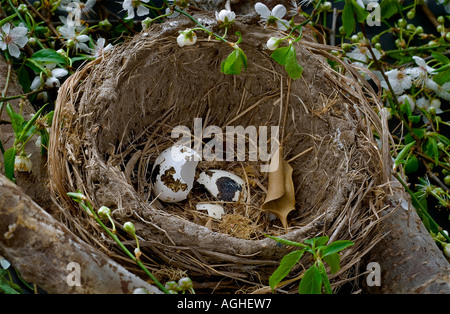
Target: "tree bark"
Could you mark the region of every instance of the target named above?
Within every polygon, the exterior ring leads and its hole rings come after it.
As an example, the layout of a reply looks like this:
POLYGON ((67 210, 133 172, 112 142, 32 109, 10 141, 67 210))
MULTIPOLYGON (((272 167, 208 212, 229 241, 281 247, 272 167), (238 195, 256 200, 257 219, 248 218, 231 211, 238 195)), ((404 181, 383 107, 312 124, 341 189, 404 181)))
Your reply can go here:
POLYGON ((122 293, 132 293, 135 289, 143 287, 153 293, 161 293, 157 288, 145 282, 82 241, 30 199, 22 190, 4 176, 0 175, 0 255, 4 256, 19 272, 25 280, 36 284, 47 292, 61 294, 72 293, 95 294, 122 293))
MULTIPOLYGON (((366 259, 367 264, 374 261, 380 265, 381 275, 380 285, 368 286, 372 278, 363 282, 368 293, 401 294, 439 294, 450 294, 450 265, 443 253, 433 240, 414 208, 410 204, 410 211, 401 207, 391 213, 390 211, 401 203, 405 204, 402 194, 399 189, 390 200, 390 209, 384 214, 389 215, 380 223, 386 236, 367 254, 366 259)), ((394 179, 398 186, 401 184, 394 179)))

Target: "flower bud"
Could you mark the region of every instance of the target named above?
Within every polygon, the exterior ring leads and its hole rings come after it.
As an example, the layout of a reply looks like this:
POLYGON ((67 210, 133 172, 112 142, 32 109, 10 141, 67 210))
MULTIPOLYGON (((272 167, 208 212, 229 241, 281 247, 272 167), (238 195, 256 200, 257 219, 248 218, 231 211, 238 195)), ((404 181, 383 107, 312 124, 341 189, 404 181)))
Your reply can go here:
POLYGON ((450 257, 450 243, 446 243, 444 246, 444 249, 443 249, 445 256, 450 257))
POLYGON ((101 219, 106 219, 111 215, 111 211, 108 207, 104 206, 103 206, 98 210, 98 214, 101 219))
POLYGON ((178 282, 178 284, 181 290, 188 290, 193 288, 193 284, 191 279, 188 277, 182 277, 178 282))
POLYGON ((274 37, 271 37, 267 42, 267 47, 269 50, 273 50, 277 49, 282 40, 282 39, 274 37))
POLYGON ((20 155, 15 157, 14 168, 15 171, 22 172, 31 172, 32 168, 32 163, 30 159, 28 158, 31 157, 24 154, 22 154, 20 155))
POLYGON ((413 19, 415 16, 415 12, 416 14, 415 10, 411 9, 411 10, 407 12, 407 18, 409 19, 413 19))
POLYGON ((129 234, 132 236, 135 236, 135 227, 133 223, 128 221, 129 222, 126 222, 123 226, 124 230, 129 234))
POLYGON ((177 42, 180 47, 182 47, 186 45, 192 45, 196 43, 197 39, 197 35, 192 30, 188 29, 184 31, 180 31, 180 35, 177 38, 177 42))
POLYGON ((24 14, 26 14, 28 11, 27 5, 25 4, 20 4, 17 9, 19 13, 24 14))
POLYGON ((142 253, 140 249, 139 248, 135 248, 134 253, 137 260, 139 260, 141 255, 142 255, 142 253))
POLYGON ((399 19, 397 23, 400 28, 402 28, 406 27, 407 23, 408 22, 404 19, 402 18, 400 19, 399 19))
POLYGON ((178 293, 176 292, 180 291, 180 288, 177 282, 173 281, 169 281, 165 284, 165 288, 170 291, 168 292, 173 292, 178 293))
POLYGON ((98 24, 101 31, 106 32, 107 32, 112 28, 112 24, 110 23, 108 19, 106 19, 104 20, 99 22, 99 24, 98 24))

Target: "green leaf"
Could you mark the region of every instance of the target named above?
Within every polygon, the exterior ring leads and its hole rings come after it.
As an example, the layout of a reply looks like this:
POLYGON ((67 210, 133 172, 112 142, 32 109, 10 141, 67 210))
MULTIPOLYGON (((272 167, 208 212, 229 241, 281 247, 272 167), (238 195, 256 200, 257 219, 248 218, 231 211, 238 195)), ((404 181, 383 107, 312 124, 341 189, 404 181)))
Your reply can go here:
POLYGON ((314 263, 305 273, 302 278, 299 285, 299 294, 321 294, 322 280, 322 276, 320 271, 314 263))
POLYGON ((405 162, 405 159, 416 142, 414 141, 404 147, 400 152, 397 157, 394 161, 394 166, 397 166, 405 162))
POLYGON ((450 69, 448 68, 434 75, 433 79, 437 84, 441 86, 447 82, 450 81, 450 69))
POLYGON ((323 257, 323 260, 330 266, 331 272, 333 274, 340 270, 340 255, 337 253, 333 253, 323 257))
POLYGON ((241 73, 243 68, 247 69, 247 58, 243 51, 239 48, 234 48, 235 50, 222 62, 221 67, 221 72, 225 74, 237 75, 241 73))
POLYGON ((46 129, 44 129, 39 131, 41 138, 41 145, 40 149, 41 155, 45 156, 47 153, 49 142, 49 134, 46 129))
POLYGON ((24 118, 19 114, 15 113, 13 109, 9 103, 8 103, 6 107, 8 115, 9 115, 11 122, 12 127, 15 134, 16 138, 19 137, 23 129, 24 118))
POLYGON ((406 162, 405 167, 404 169, 406 174, 410 174, 416 172, 419 168, 419 163, 418 158, 414 155, 412 155, 406 162))
POLYGON ((23 129, 19 137, 18 138, 18 142, 23 141, 29 136, 29 132, 34 125, 35 122, 42 112, 46 106, 47 105, 45 105, 41 107, 34 115, 26 124, 23 128, 23 129))
POLYGON ((317 248, 322 246, 326 244, 328 242, 329 238, 328 236, 321 236, 323 237, 318 237, 310 239, 308 239, 304 240, 304 243, 311 245, 311 247, 317 248))
POLYGON ((436 52, 431 52, 432 57, 441 63, 444 64, 448 64, 450 63, 450 59, 444 55, 436 52))
POLYGON ((299 65, 294 45, 290 44, 290 46, 277 48, 270 56, 278 63, 285 66, 285 69, 289 76, 294 80, 300 78, 304 69, 299 65))
POLYGON ((346 240, 337 240, 339 241, 334 241, 334 242, 321 249, 322 255, 322 257, 326 257, 327 256, 341 251, 350 246, 354 245, 354 242, 346 240))
POLYGON ((285 68, 289 76, 294 80, 298 79, 302 76, 303 68, 299 65, 296 54, 294 46, 292 45, 288 60, 286 66, 285 64, 285 68))
POLYGON ((320 261, 319 260, 318 268, 321 274, 322 278, 322 283, 324 287, 324 290, 326 294, 332 294, 331 284, 330 283, 324 264, 320 261))
POLYGON ((388 19, 398 12, 398 0, 384 0, 380 2, 381 15, 384 19, 388 19))
POLYGON ((270 277, 269 280, 269 284, 272 290, 274 290, 274 289, 279 282, 288 275, 291 270, 298 262, 304 253, 304 250, 297 250, 288 254, 283 257, 280 263, 280 265, 270 277))
POLYGON ((14 175, 14 166, 16 154, 16 149, 14 146, 4 152, 4 160, 5 176, 10 180, 14 182, 15 182, 14 175))
POLYGON ((303 248, 307 248, 306 247, 304 244, 289 240, 272 236, 268 235, 264 235, 267 237, 279 243, 283 244, 287 246, 298 246, 303 248))
POLYGON ((290 46, 286 46, 288 47, 280 47, 274 50, 274 51, 271 55, 271 56, 275 61, 281 65, 286 65, 288 61, 290 52, 290 46))
POLYGON ((29 58, 38 62, 49 63, 53 63, 64 64, 66 63, 66 59, 61 55, 57 53, 54 49, 41 49, 33 54, 33 55, 29 58))
POLYGON ((429 137, 426 142, 424 151, 426 155, 435 160, 436 164, 438 162, 439 154, 437 143, 436 139, 432 137, 429 137))
POLYGON ((355 0, 352 0, 353 10, 354 14, 356 15, 356 19, 359 23, 363 23, 367 18, 369 16, 369 12, 357 4, 355 0))
POLYGON ((355 16, 354 18, 353 3, 350 1, 346 1, 342 14, 342 21, 345 32, 347 38, 354 32, 356 25, 355 16))

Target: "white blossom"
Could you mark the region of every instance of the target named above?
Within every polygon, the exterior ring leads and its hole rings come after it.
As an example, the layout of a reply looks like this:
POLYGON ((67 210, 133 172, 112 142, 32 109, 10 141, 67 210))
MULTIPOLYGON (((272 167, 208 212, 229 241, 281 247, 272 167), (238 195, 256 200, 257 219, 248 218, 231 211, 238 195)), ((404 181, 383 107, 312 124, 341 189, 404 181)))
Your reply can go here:
MULTIPOLYGON (((385 73, 386 76, 395 94, 399 95, 403 93, 407 89, 411 88, 412 84, 412 80, 410 76, 403 71, 401 70, 394 69, 385 73)), ((386 81, 382 81, 381 84, 382 88, 388 89, 388 86, 386 81)))
POLYGON ((258 1, 255 5, 255 11, 260 15, 262 20, 268 25, 276 26, 279 30, 287 30, 288 21, 282 18, 286 15, 287 11, 285 7, 281 4, 276 5, 271 12, 266 5, 258 1))
MULTIPOLYGON (((350 58, 365 64, 371 60, 372 60, 372 56, 369 49, 366 45, 362 44, 358 44, 352 51, 347 53, 347 57, 351 57, 350 58)), ((377 60, 380 59, 381 55, 380 51, 375 48, 371 48, 377 60)))
POLYGON ((28 40, 27 34, 29 29, 25 28, 21 22, 19 26, 11 29, 11 24, 7 23, 2 26, 0 33, 0 47, 3 51, 7 49, 10 55, 16 58, 19 58, 20 54, 19 48, 23 48, 27 44, 28 40))
MULTIPOLYGON (((49 70, 47 74, 46 73, 47 77, 44 83, 45 87, 50 88, 56 88, 60 86, 60 82, 59 79, 68 75, 68 71, 66 69, 58 68, 56 67, 56 63, 47 63, 49 64, 44 64, 44 67, 49 70)), ((41 79, 39 75, 34 78, 34 79, 31 85, 31 90, 35 90, 40 89, 43 85, 43 81, 42 83, 41 79)))
POLYGON ((95 58, 97 58, 109 51, 113 48, 113 44, 109 44, 105 47, 106 42, 105 38, 99 37, 101 38, 98 38, 96 43, 92 52, 92 56, 95 58))
POLYGON ((4 258, 4 257, 0 255, 0 267, 4 269, 8 269, 10 266, 10 265, 9 261, 4 258))
POLYGON ((266 45, 269 50, 273 50, 277 49, 282 40, 282 39, 274 37, 271 37, 267 42, 267 44, 266 45))
POLYGON ((407 101, 410 106, 411 110, 412 113, 414 111, 415 107, 415 102, 413 98, 410 95, 406 94, 405 94, 400 96, 397 99, 400 104, 405 104, 407 101))
POLYGON ((93 8, 96 4, 96 0, 87 0, 86 3, 82 2, 79 0, 71 0, 67 5, 62 7, 63 10, 67 11, 70 15, 74 16, 75 20, 80 21, 82 16, 88 16, 92 13, 94 13, 93 8))
POLYGON ((31 172, 32 168, 32 163, 30 159, 29 160, 30 155, 26 156, 25 154, 21 154, 21 155, 15 157, 14 170, 20 172, 31 172))
POLYGON ((236 15, 233 11, 226 10, 224 9, 219 12, 215 12, 216 20, 220 23, 230 24, 231 23, 235 21, 236 15))
POLYGON ((186 31, 180 31, 180 35, 177 38, 177 42, 180 47, 191 45, 195 44, 197 40, 197 35, 192 30, 188 29, 184 30, 186 31))
POLYGON ((125 0, 122 5, 123 9, 127 11, 127 15, 126 19, 133 19, 135 16, 135 11, 134 11, 136 8, 136 12, 137 16, 144 16, 150 13, 149 8, 145 7, 142 3, 147 3, 151 0, 125 0))
POLYGON ((67 19, 67 24, 60 28, 59 31, 64 39, 66 40, 66 44, 69 48, 77 50, 81 49, 82 50, 88 53, 92 52, 86 43, 86 42, 90 41, 90 37, 86 35, 82 34, 78 32, 79 25, 74 21, 70 19, 67 19))
POLYGON ((426 64, 425 60, 419 57, 415 56, 413 56, 413 58, 417 66, 418 67, 409 68, 405 69, 405 73, 411 75, 412 79, 413 79, 415 84, 419 86, 424 86, 427 82, 429 73, 431 75, 432 75, 436 73, 434 69, 426 64))

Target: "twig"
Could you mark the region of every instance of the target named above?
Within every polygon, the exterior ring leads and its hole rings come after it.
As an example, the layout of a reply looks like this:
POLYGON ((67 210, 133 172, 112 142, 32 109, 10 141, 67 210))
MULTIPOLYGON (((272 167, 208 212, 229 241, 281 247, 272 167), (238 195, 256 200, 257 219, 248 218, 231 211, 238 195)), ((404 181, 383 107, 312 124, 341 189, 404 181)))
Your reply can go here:
MULTIPOLYGON (((30 92, 22 94, 5 97, 3 97, 3 93, 1 99, 0 97, 0 102, 3 103, 5 101, 7 101, 21 98, 24 99, 25 99, 32 95, 37 94, 41 92, 45 91, 45 88, 39 88, 41 89, 34 90, 30 92)), ((3 108, 0 108, 0 115, 1 113, 1 109, 3 108)))
POLYGON ((37 16, 43 21, 45 22, 48 27, 52 32, 55 36, 56 38, 61 40, 61 38, 58 32, 54 26, 52 25, 51 21, 47 19, 27 0, 23 0, 24 4, 26 4, 28 8, 29 9, 37 16))
POLYGON ((433 13, 432 12, 426 4, 425 2, 419 6, 421 7, 421 8, 426 16, 431 22, 436 28, 440 24, 437 20, 433 13))
MULTIPOLYGON (((376 57, 370 44, 370 42, 367 46, 374 62, 378 69, 381 73, 391 93, 397 108, 399 107, 399 104, 396 93, 394 91, 389 80, 385 74, 385 71, 383 66, 376 57)), ((369 40, 366 32, 364 23, 359 23, 360 25, 361 30, 366 40, 369 40)))
POLYGON ((330 44, 331 46, 335 46, 336 29, 337 15, 337 9, 335 8, 333 9, 332 26, 330 36, 330 44))
POLYGON ((8 70, 7 68, 7 73, 4 90, 3 89, 1 96, 3 97, 1 98, 0 99, 0 116, 1 118, 2 114, 4 106, 5 96, 7 93, 7 92, 9 85, 12 69, 12 65, 10 60, 7 60, 8 70))
POLYGON ((435 181, 440 187, 448 193, 450 193, 450 189, 434 174, 426 162, 422 163, 425 165, 426 169, 426 171, 429 177, 435 181))

